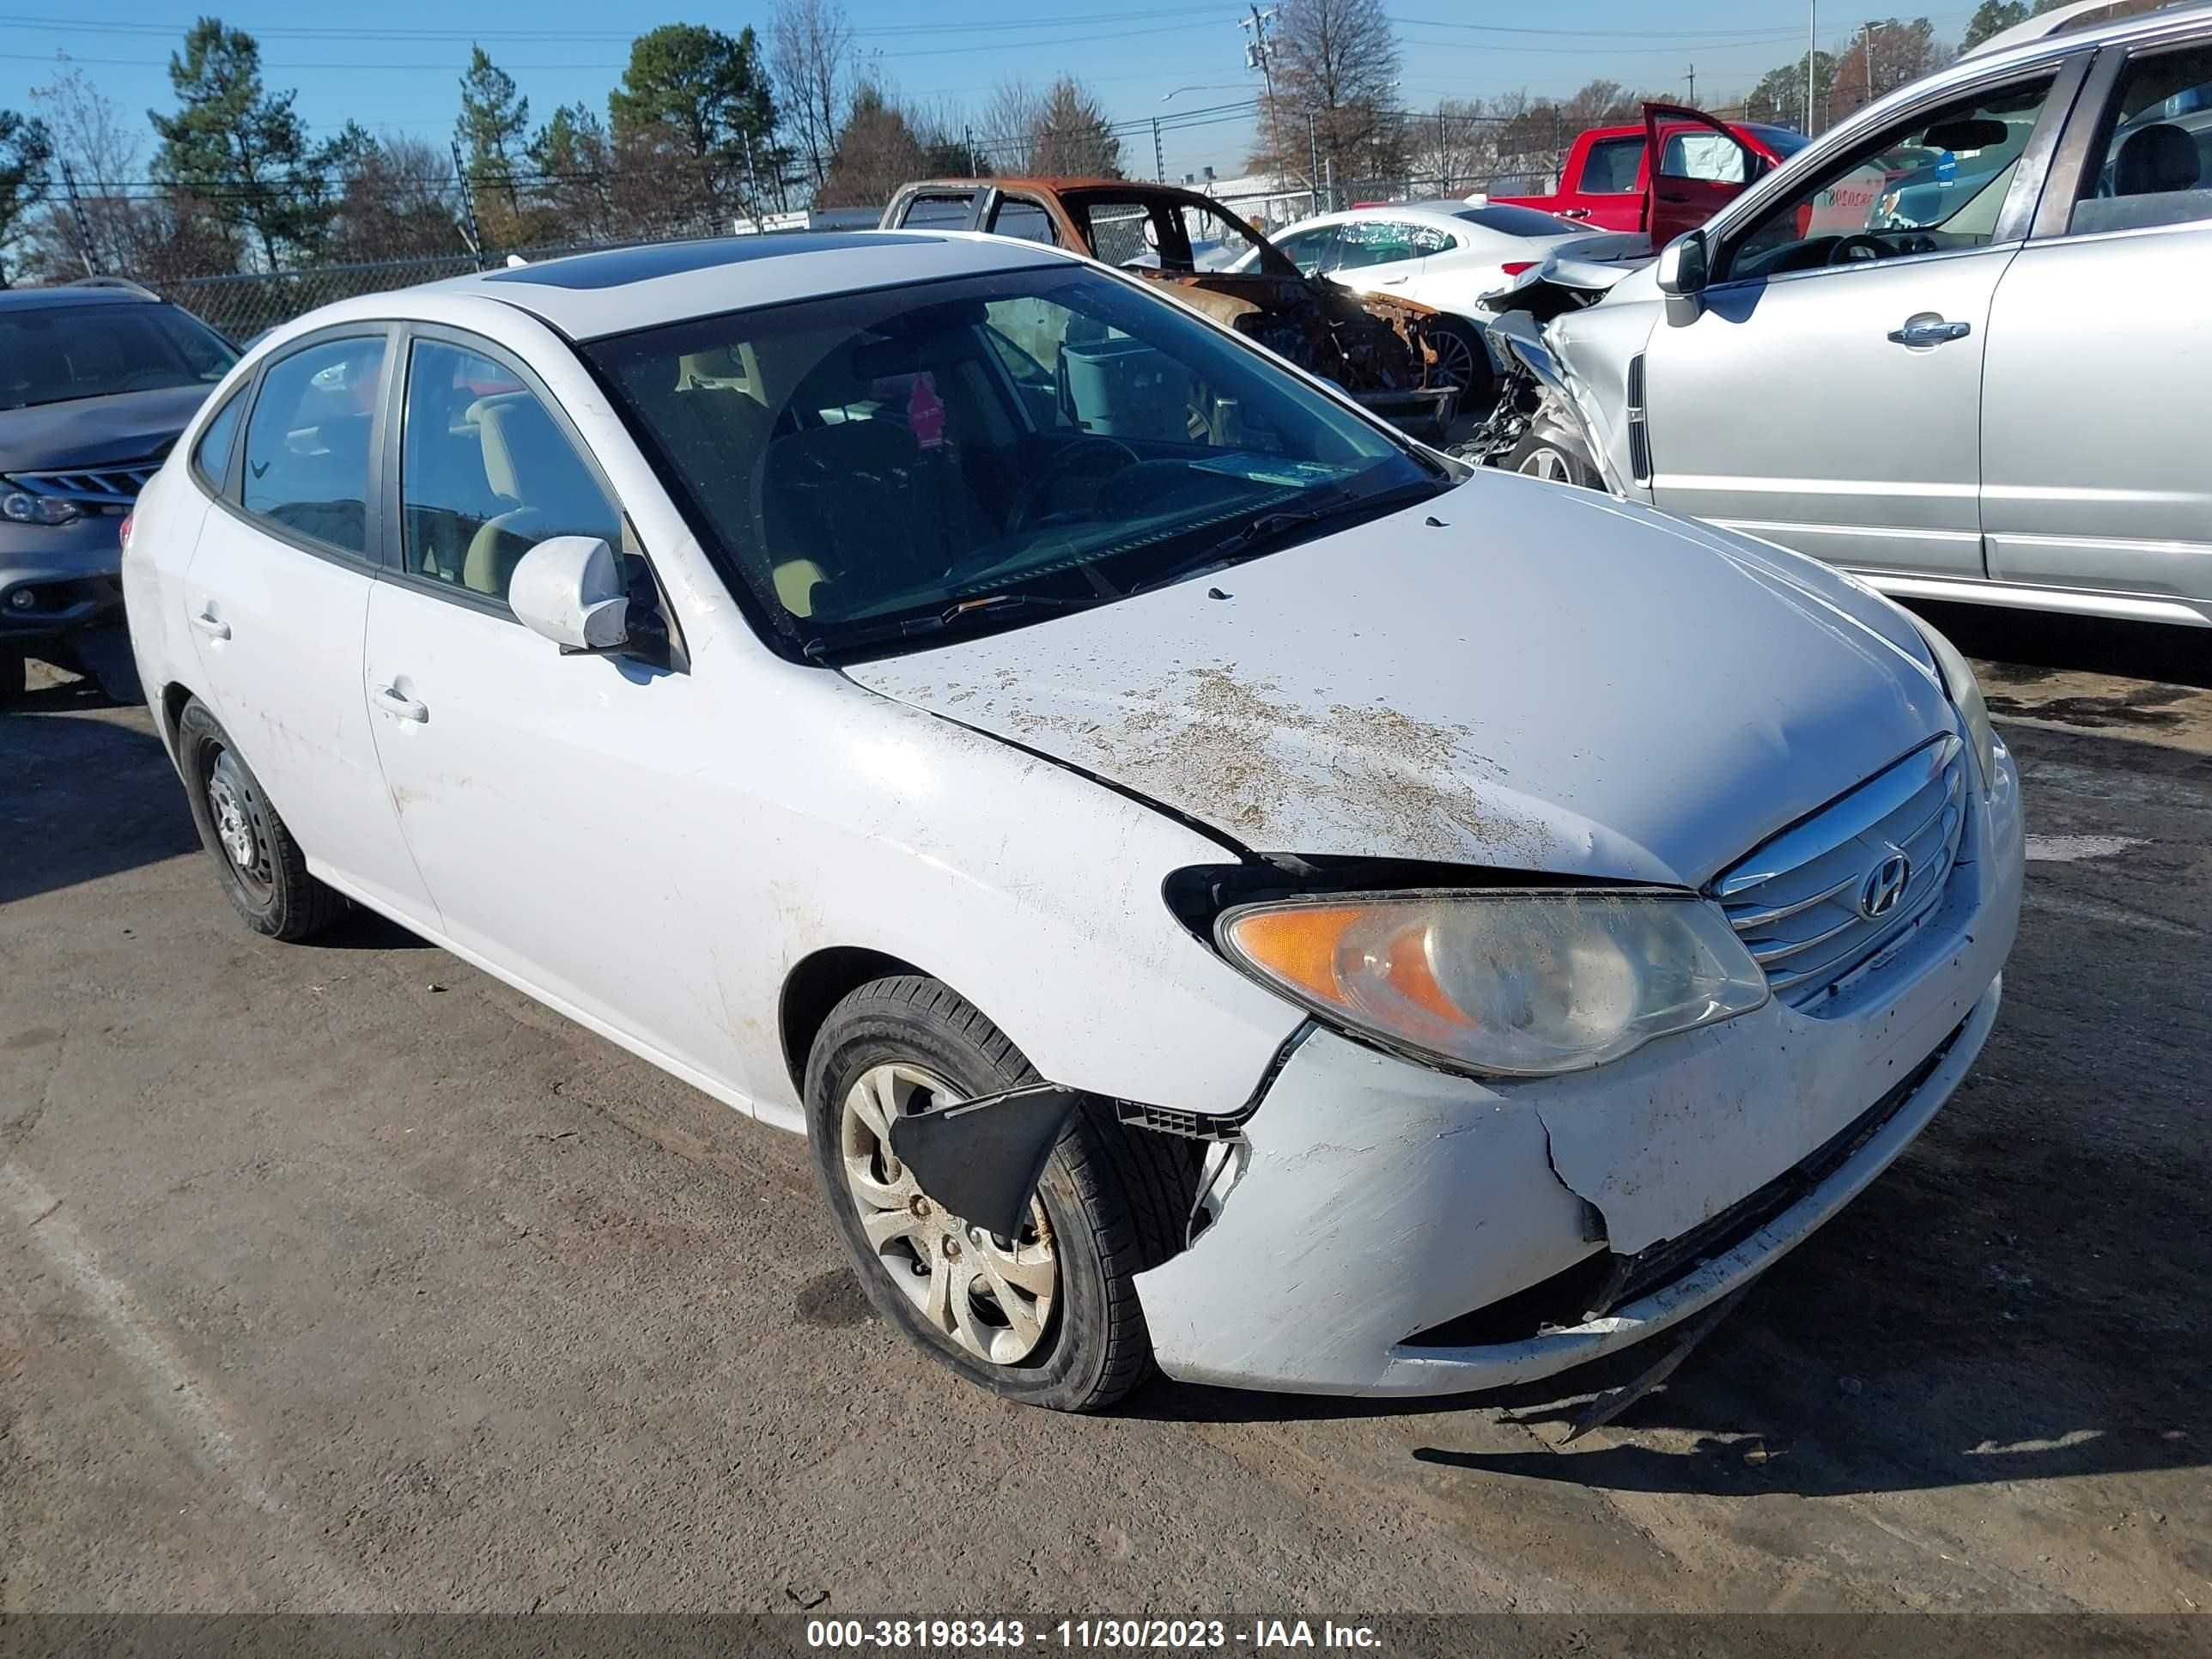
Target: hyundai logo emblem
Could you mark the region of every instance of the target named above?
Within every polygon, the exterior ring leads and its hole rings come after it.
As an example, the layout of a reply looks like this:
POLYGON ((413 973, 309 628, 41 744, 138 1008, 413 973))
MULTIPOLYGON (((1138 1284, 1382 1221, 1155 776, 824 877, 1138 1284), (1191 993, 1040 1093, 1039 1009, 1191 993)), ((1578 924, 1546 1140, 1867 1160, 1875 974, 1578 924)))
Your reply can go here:
POLYGON ((1870 921, 1879 919, 1893 910, 1905 891, 1912 872, 1911 860, 1900 851, 1893 850, 1869 872, 1859 889, 1858 908, 1863 917, 1870 921))

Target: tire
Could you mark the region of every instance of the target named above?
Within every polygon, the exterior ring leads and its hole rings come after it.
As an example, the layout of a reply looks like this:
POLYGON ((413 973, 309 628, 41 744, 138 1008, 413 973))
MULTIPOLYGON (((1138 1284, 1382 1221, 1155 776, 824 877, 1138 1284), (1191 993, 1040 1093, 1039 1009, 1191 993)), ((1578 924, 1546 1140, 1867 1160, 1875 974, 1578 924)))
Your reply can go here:
POLYGON ((1455 319, 1440 319, 1429 324, 1425 331, 1437 356, 1437 372, 1445 382, 1459 387, 1461 411, 1469 413, 1489 407, 1496 397, 1495 370, 1481 333, 1471 325, 1455 319))
POLYGON ((810 1052, 805 1086, 809 1134, 820 1180, 866 1292, 878 1311, 935 1358, 972 1382, 1007 1399, 1068 1413, 1097 1411, 1121 1399, 1152 1374, 1152 1346, 1133 1281, 1181 1248, 1196 1187, 1195 1144, 1123 1126, 1103 1106, 1086 1102, 1063 1131, 1047 1166, 1029 1227, 1018 1240, 992 1240, 932 1207, 866 1121, 866 1103, 887 1073, 897 1110, 915 1111, 945 1097, 971 1098, 1039 1079, 1025 1058, 986 1017, 938 980, 907 975, 875 981, 850 993, 833 1009, 810 1052), (1009 1317, 987 1274, 1012 1262, 1023 1281, 1000 1280, 1022 1315, 1009 1317), (880 1245, 871 1242, 862 1215, 875 1215, 878 1230, 900 1227, 917 1201, 925 1213, 880 1245), (976 1334, 990 1338, 997 1356, 975 1346, 976 1334), (943 1259, 946 1245, 969 1266, 943 1259))
POLYGON ((289 942, 302 941, 327 928, 345 910, 344 898, 307 872, 304 855, 223 728, 197 698, 188 701, 179 720, 178 755, 193 817, 204 844, 217 863, 221 884, 234 908, 254 932, 289 942))
POLYGON ((1578 443, 1552 432, 1530 431, 1517 444, 1505 462, 1506 470, 1592 490, 1603 489, 1601 477, 1578 443))

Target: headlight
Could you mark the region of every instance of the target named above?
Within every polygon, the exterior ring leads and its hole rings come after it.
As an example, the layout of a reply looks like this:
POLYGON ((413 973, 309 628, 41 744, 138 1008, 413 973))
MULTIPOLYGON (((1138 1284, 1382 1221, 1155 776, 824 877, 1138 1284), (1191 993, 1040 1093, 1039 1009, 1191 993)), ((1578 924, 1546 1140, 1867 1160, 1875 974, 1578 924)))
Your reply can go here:
POLYGON ((79 507, 68 501, 34 495, 23 491, 12 491, 0 496, 0 518, 10 522, 54 526, 70 524, 82 516, 79 507))
POLYGON ((1530 1077, 1586 1068, 1623 1056, 1653 1038, 1733 1017, 1762 1006, 1770 994, 1763 973, 1714 906, 1692 896, 1643 892, 1503 890, 1453 894, 1358 895, 1252 904, 1226 912, 1216 926, 1217 940, 1232 959, 1297 1001, 1376 1037, 1480 1073, 1530 1077))
POLYGON ((1982 690, 1970 665, 1952 643, 1924 619, 1912 616, 1932 653, 1946 693, 1960 714, 1977 759, 1981 787, 1985 794, 1993 787, 1995 738, 1992 723, 1982 690))

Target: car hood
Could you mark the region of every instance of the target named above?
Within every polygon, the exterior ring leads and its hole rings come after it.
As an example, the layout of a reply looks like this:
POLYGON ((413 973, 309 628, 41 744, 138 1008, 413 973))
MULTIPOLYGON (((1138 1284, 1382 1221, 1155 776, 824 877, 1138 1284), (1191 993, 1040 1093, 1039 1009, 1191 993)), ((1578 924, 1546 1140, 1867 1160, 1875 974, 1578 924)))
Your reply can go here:
POLYGON ((1790 552, 1599 495, 1490 472, 1416 507, 1152 593, 969 641, 847 668, 861 685, 1080 769, 1205 824, 1251 851, 1388 857, 1698 886, 1762 841, 1946 728, 1952 718, 1924 645, 1903 612, 1827 568, 1790 552))
POLYGON ((154 459, 163 453, 206 398, 212 386, 191 385, 0 410, 0 472, 112 465, 154 459))

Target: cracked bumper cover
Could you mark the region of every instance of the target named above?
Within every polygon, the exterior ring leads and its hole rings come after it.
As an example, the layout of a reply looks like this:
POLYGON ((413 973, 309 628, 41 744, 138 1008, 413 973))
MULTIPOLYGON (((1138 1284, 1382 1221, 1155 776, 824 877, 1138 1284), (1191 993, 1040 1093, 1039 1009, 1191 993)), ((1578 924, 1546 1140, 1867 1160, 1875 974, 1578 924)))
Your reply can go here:
POLYGON ((1803 1240, 1893 1162, 1957 1088, 1993 1025, 2020 906, 2022 861, 2016 775, 2001 747, 1996 788, 1974 808, 1975 853, 1955 871, 1947 898, 1909 939, 1815 1016, 1777 1002, 1731 1022, 1658 1042, 1614 1065, 1560 1078, 1498 1085, 1429 1071, 1325 1031, 1301 1045, 1248 1126, 1251 1162, 1191 1249, 1137 1279, 1159 1365, 1184 1381, 1295 1391, 1415 1395, 1480 1389, 1541 1378, 1668 1329, 1741 1286, 1803 1240), (1810 1158, 1890 1092, 1956 1032, 1945 1055, 1850 1156, 1741 1241, 1602 1317, 1490 1346, 1446 1347, 1405 1340, 1561 1273, 1601 1245, 1629 1255, 1695 1229, 1810 1158))

